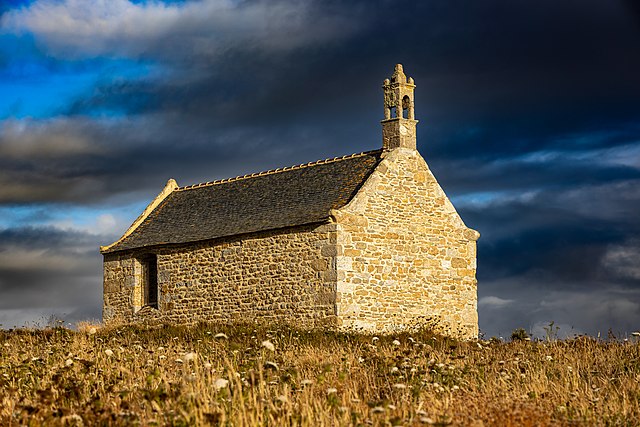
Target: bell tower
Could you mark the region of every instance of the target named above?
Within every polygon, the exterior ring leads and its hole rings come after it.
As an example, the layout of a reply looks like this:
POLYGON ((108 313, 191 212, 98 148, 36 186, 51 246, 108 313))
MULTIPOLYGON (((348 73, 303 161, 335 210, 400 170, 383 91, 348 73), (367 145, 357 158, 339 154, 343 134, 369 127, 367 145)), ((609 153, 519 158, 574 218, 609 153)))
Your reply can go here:
POLYGON ((416 149, 416 126, 418 122, 415 118, 414 105, 414 90, 415 86, 413 78, 407 78, 403 71, 402 64, 396 64, 394 72, 390 80, 385 78, 383 86, 384 98, 384 120, 381 121, 383 137, 383 151, 389 151, 401 147, 405 148, 416 149))

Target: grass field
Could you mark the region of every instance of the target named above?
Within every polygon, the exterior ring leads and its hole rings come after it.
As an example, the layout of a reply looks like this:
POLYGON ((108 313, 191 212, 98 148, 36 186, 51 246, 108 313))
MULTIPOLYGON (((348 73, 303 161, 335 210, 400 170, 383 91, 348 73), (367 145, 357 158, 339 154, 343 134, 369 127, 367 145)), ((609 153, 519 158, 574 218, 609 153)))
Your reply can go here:
POLYGON ((223 325, 202 325, 192 327, 164 326, 149 328, 127 326, 103 329, 86 326, 78 333, 64 328, 0 331, 0 426, 37 425, 213 425, 324 426, 463 425, 476 426, 603 425, 640 426, 640 345, 632 342, 604 341, 584 337, 560 341, 482 341, 460 342, 424 332, 384 336, 301 330, 285 326, 223 325))

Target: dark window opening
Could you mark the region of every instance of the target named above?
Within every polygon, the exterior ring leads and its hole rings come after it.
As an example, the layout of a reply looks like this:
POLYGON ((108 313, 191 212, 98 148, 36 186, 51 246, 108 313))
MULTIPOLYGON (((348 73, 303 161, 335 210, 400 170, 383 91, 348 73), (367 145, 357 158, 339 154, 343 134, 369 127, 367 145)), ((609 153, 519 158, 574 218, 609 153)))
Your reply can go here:
POLYGON ((141 260, 144 270, 144 304, 154 308, 158 308, 158 282, 157 255, 151 254, 146 256, 141 260))
POLYGON ((408 96, 405 95, 402 100, 402 117, 404 118, 408 118, 408 110, 410 106, 411 102, 408 96))

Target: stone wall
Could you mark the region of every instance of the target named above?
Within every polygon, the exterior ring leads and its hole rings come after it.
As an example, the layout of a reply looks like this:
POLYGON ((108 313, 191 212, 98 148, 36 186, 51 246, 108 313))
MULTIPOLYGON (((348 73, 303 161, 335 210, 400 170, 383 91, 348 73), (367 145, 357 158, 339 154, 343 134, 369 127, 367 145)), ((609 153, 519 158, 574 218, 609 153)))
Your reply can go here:
POLYGON ((336 268, 335 260, 336 224, 306 226, 171 247, 160 247, 149 250, 106 254, 104 258, 104 299, 103 318, 106 323, 139 321, 143 319, 187 323, 199 321, 239 319, 247 320, 257 318, 279 321, 290 321, 310 325, 335 324, 336 268), (159 296, 158 309, 144 306, 142 285, 144 271, 139 260, 147 253, 157 254, 159 296))
POLYGON ((477 232, 466 227, 418 152, 407 148, 399 148, 389 152, 352 201, 345 207, 332 213, 338 224, 337 247, 337 313, 343 327, 373 331, 388 331, 423 325, 435 326, 447 334, 463 337, 474 337, 478 334, 476 273, 476 241, 479 236, 477 232))

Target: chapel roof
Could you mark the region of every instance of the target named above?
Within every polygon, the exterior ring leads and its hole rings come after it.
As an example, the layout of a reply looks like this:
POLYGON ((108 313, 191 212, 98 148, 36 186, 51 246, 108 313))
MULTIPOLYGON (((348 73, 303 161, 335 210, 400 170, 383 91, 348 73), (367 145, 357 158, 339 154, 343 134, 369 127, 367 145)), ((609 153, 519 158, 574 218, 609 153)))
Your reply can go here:
POLYGON ((382 150, 376 150, 222 180, 175 188, 145 217, 141 215, 139 224, 131 227, 120 240, 109 246, 100 249, 105 253, 160 245, 186 243, 328 221, 331 209, 339 209, 350 201, 381 160, 382 150))

